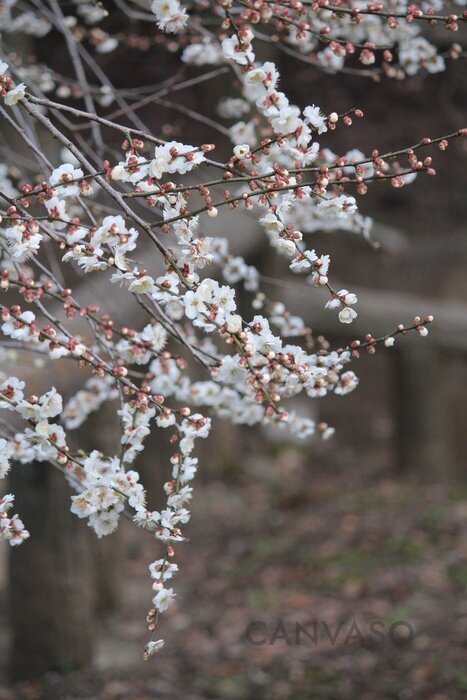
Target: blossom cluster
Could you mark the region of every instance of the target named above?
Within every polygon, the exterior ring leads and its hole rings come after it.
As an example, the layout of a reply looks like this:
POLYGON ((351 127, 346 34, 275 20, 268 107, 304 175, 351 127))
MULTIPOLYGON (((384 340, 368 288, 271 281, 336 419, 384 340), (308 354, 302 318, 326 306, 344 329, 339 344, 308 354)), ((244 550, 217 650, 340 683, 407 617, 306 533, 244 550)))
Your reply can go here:
POLYGON ((17 515, 10 516, 8 512, 14 504, 14 497, 12 494, 8 494, 0 498, 0 540, 5 540, 12 546, 18 545, 25 541, 31 534, 26 530, 22 521, 17 515))
MULTIPOLYGON (((399 79, 419 73, 436 73, 445 70, 447 61, 462 58, 462 42, 454 42, 445 50, 440 50, 436 40, 432 40, 432 27, 440 26, 449 32, 458 32, 466 20, 465 0, 422 2, 417 4, 404 0, 367 3, 360 0, 302 0, 298 2, 287 0, 223 0, 218 3, 204 3, 197 19, 190 22, 189 10, 194 16, 200 8, 175 0, 153 0, 149 4, 150 12, 141 12, 141 2, 130 0, 118 6, 132 20, 136 19, 160 30, 172 40, 176 37, 183 49, 182 60, 186 63, 198 66, 220 65, 227 61, 220 47, 224 36, 223 12, 249 26, 262 37, 272 36, 294 58, 327 73, 359 71, 363 75, 379 80, 383 78, 399 79)), ((72 0, 59 18, 75 37, 88 40, 98 55, 114 52, 125 46, 147 51, 149 42, 160 43, 154 38, 133 33, 128 38, 123 32, 115 32, 108 18, 111 13, 100 3, 72 0)), ((14 0, 10 0, 0 14, 0 30, 6 37, 21 33, 41 39, 49 33, 57 22, 47 5, 40 1, 29 8, 14 0)), ((18 62, 14 72, 25 82, 36 82, 44 93, 55 92, 58 98, 82 98, 84 86, 72 83, 55 70, 29 62, 18 62)), ((115 101, 115 92, 105 84, 94 94, 97 104, 107 106, 115 101)))
MULTIPOLYGON (((25 378, 0 374, 0 407, 24 422, 24 431, 5 420, 0 437, 0 478, 6 477, 12 463, 45 462, 62 471, 72 489, 71 512, 88 523, 99 538, 114 533, 123 514, 152 535, 159 554, 149 568, 154 598, 146 620, 151 636, 145 650, 146 658, 162 648, 163 641, 154 639, 160 615, 174 603, 175 545, 183 540, 198 462, 194 453, 196 440, 208 438, 214 415, 236 424, 279 427, 295 439, 330 438, 334 429, 297 410, 297 397, 345 396, 359 385, 352 363, 365 348, 371 354, 411 330, 424 337, 432 317, 418 318, 379 338, 350 339, 345 347, 333 348, 282 300, 269 299, 262 285, 268 270, 237 251, 236 234, 247 216, 284 264, 284 275, 302 275, 305 294, 322 294, 322 306, 347 327, 357 318, 357 294, 334 284, 329 254, 315 250, 309 237, 317 230, 344 230, 369 238, 372 220, 360 212, 361 198, 376 181, 398 188, 409 185, 421 174, 434 175, 432 155, 422 155, 425 148, 445 150, 451 140, 467 135, 465 129, 384 154, 373 148, 369 156, 354 148, 341 156, 319 142, 364 116, 360 109, 326 113, 316 104, 294 105, 288 98, 275 63, 256 59, 257 24, 276 28, 284 41, 305 56, 315 51, 320 36, 329 43, 314 59, 328 70, 340 69, 359 42, 361 62, 369 66, 376 44, 397 43, 401 68, 409 75, 423 65, 432 72, 442 66, 415 30, 418 14, 399 2, 393 9, 399 20, 394 28, 376 4, 370 9, 342 3, 244 1, 224 0, 213 9, 215 31, 199 30, 207 12, 192 23, 187 8, 177 0, 154 0, 146 17, 163 32, 180 37, 181 62, 200 66, 211 63, 235 76, 238 93, 222 99, 217 109, 222 119, 240 119, 227 129, 204 116, 223 136, 228 159, 214 160, 215 143, 194 145, 154 135, 139 118, 136 107, 96 69, 95 84, 86 82, 84 37, 94 36, 97 52, 114 37, 81 31, 79 21, 92 25, 105 19, 105 9, 75 0, 76 12, 64 18, 60 7, 27 25, 38 37, 53 25, 60 28, 67 46, 75 45, 72 61, 80 79, 79 107, 46 98, 59 72, 0 60, 0 100, 5 128, 23 141, 34 157, 0 165, 0 289, 2 293, 0 353, 10 352, 17 362, 25 350, 40 361, 61 359, 77 372, 72 396, 65 387, 27 396, 25 378), (166 504, 154 511, 137 468, 148 437, 157 427, 165 431, 173 451, 164 488, 166 504), (71 449, 68 436, 107 404, 114 406, 120 423, 120 440, 111 453, 71 449), (51 162, 43 153, 43 142, 53 136, 63 150, 51 162), (117 116, 100 113, 118 102, 117 116), (88 303, 94 284, 104 290, 88 303), (130 126, 117 121, 121 112, 129 118, 130 126), (89 129, 89 142, 80 134, 89 129)), ((0 536, 14 546, 29 536, 18 516, 8 516, 13 496, 0 498, 0 536)), ((6 11, 0 19, 5 33, 18 30, 28 17, 6 11)))

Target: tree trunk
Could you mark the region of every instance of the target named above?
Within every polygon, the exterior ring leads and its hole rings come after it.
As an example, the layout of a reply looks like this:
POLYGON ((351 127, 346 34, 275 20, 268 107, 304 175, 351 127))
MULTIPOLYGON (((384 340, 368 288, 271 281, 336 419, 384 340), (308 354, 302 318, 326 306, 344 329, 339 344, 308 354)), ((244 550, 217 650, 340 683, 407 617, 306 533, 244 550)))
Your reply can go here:
POLYGON ((32 537, 19 547, 10 549, 9 612, 12 634, 9 669, 12 677, 18 679, 37 677, 50 670, 64 671, 87 667, 91 661, 92 651, 94 604, 94 585, 89 531, 85 523, 70 513, 70 489, 63 476, 47 463, 34 463, 27 465, 16 465, 12 470, 10 482, 13 491, 17 496, 15 504, 32 537))

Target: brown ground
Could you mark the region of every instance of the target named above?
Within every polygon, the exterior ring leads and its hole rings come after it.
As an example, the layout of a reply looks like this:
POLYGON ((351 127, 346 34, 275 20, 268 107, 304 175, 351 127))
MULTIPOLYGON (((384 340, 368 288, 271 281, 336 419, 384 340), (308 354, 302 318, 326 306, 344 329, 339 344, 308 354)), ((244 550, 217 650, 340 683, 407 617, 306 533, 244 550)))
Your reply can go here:
POLYGON ((161 634, 166 637, 166 648, 148 664, 139 660, 144 637, 144 614, 150 595, 145 566, 153 558, 152 540, 132 544, 124 579, 124 602, 118 614, 100 624, 95 672, 73 674, 66 678, 51 675, 39 682, 11 688, 0 686, 0 700, 45 698, 52 700, 104 698, 136 700, 254 700, 308 700, 462 700, 467 695, 466 634, 467 548, 463 536, 467 521, 467 490, 391 478, 384 469, 342 471, 339 467, 318 471, 299 450, 277 448, 274 457, 245 461, 230 473, 199 488, 189 532, 192 542, 179 547, 178 604, 163 620, 161 634), (297 645, 296 624, 305 625, 312 636, 312 620, 319 621, 321 631, 316 644, 303 633, 297 645), (396 621, 406 621, 414 631, 414 638, 406 642, 398 635, 411 628, 396 625, 391 640, 388 629, 396 621), (266 623, 251 630, 253 640, 266 642, 260 645, 249 644, 244 633, 253 620, 266 623), (370 622, 379 621, 384 640, 371 633, 370 622), (334 645, 326 638, 324 622, 331 638, 342 624, 334 645))

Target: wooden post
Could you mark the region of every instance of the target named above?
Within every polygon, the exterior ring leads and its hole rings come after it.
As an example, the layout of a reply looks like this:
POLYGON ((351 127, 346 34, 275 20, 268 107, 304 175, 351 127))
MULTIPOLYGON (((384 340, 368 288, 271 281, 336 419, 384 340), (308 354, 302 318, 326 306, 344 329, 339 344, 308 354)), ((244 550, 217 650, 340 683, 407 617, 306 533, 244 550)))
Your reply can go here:
MULTIPOLYGON (((93 562, 92 572, 97 616, 107 615, 118 608, 121 598, 121 583, 122 577, 125 545, 120 523, 119 530, 99 540, 90 529, 90 543, 93 562)), ((118 455, 120 447, 120 428, 115 404, 106 402, 94 413, 86 421, 75 433, 69 433, 77 447, 89 453, 97 449, 107 456, 118 455)))
POLYGON ((449 402, 443 390, 442 369, 439 350, 428 342, 416 347, 411 343, 404 345, 402 341, 394 354, 395 362, 395 377, 394 381, 396 404, 396 443, 399 465, 402 471, 415 470, 421 475, 436 476, 443 474, 453 476, 454 462, 449 414, 449 402))

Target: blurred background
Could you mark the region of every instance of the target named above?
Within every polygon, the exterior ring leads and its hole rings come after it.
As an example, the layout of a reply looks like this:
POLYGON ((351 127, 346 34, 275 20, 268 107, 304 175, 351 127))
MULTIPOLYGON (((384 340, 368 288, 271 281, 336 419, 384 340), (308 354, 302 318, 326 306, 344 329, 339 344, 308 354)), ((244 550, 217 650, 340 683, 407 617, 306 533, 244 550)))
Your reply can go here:
MULTIPOLYGON (((373 237, 379 248, 348 232, 315 233, 311 247, 331 254, 334 286, 358 292, 361 313, 351 336, 387 332, 419 315, 431 313, 436 317, 428 338, 400 337, 394 347, 363 356, 352 367, 360 377, 359 389, 342 399, 327 398, 311 402, 312 416, 337 428, 332 441, 295 443, 259 430, 217 424, 212 439, 201 446, 192 520, 185 531, 191 541, 178 547, 177 605, 163 616, 161 634, 166 640, 165 650, 147 665, 141 661, 150 591, 146 565, 160 555, 151 537, 125 526, 106 540, 96 541, 84 523, 68 514, 68 491, 60 476, 24 466, 12 480, 18 508, 33 536, 7 560, 5 546, 0 553, 0 700, 48 698, 101 698, 181 700, 280 700, 412 700, 460 700, 467 697, 467 543, 467 430, 467 240, 466 223, 467 153, 465 140, 457 139, 442 153, 434 150, 437 178, 421 177, 401 191, 377 182, 360 201, 360 212, 375 218, 373 237), (318 621, 319 640, 297 634, 297 625, 310 629, 318 621), (371 633, 376 620, 383 637, 371 633)), ((445 73, 377 83, 362 76, 322 74, 279 52, 275 57, 290 101, 302 106, 317 103, 325 113, 361 107, 366 117, 319 138, 321 145, 341 154, 351 149, 389 151, 452 132, 466 124, 467 75, 463 61, 449 62, 445 73)), ((250 263, 258 263, 279 281, 266 286, 271 299, 286 298, 289 309, 303 315, 316 334, 323 333, 335 347, 347 343, 349 329, 321 310, 325 300, 318 290, 309 289, 306 296, 294 285, 281 286, 288 269, 268 249, 259 226, 245 216, 245 231, 236 232, 238 248, 250 263)), ((98 61, 116 86, 130 89, 160 83, 179 68, 178 58, 150 39, 126 44, 98 61)), ((137 112, 156 134, 196 144, 216 140, 218 160, 229 152, 229 139, 175 108, 157 102, 137 112)), ((176 104, 207 115, 228 128, 233 122, 220 119, 215 110, 220 98, 237 94, 230 77, 222 76, 169 97, 176 104)), ((138 463, 149 490, 159 494, 168 470, 169 447, 155 434, 138 463)), ((114 450, 115 432, 109 415, 91 416, 76 438, 81 447, 114 450)), ((54 34, 26 50, 66 75, 69 61, 54 34)), ((196 76, 202 69, 185 68, 182 77, 196 76)))

